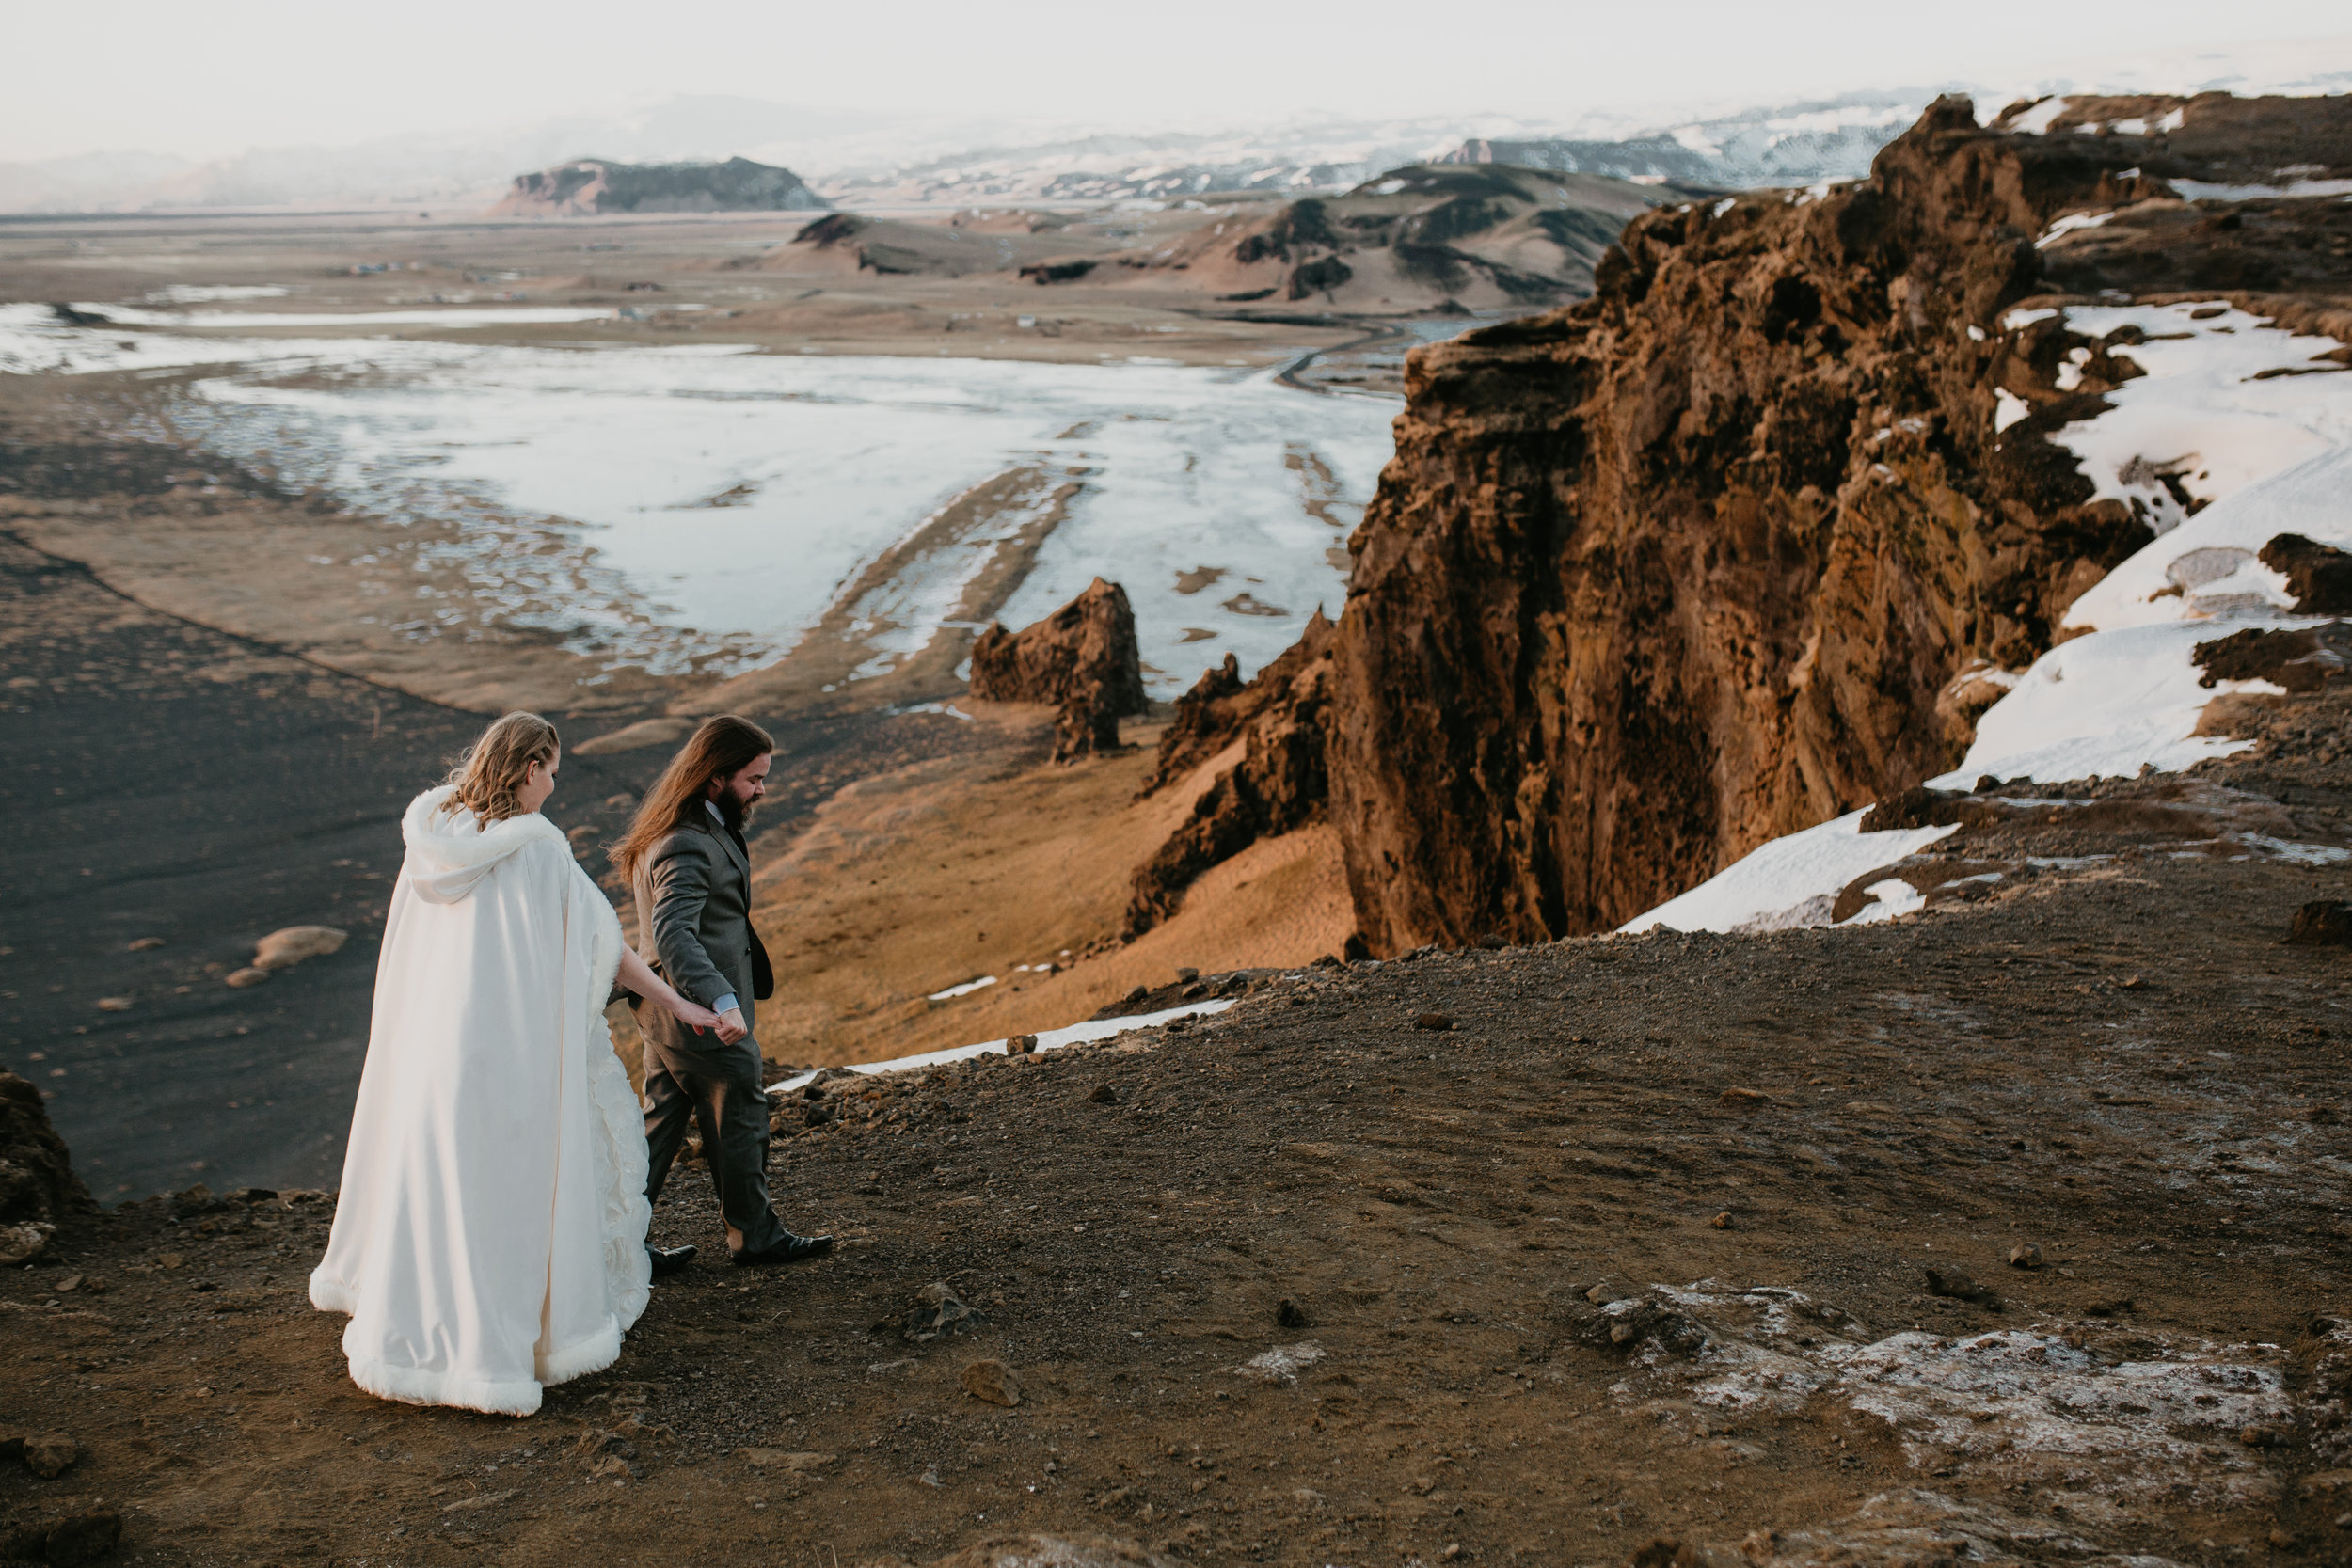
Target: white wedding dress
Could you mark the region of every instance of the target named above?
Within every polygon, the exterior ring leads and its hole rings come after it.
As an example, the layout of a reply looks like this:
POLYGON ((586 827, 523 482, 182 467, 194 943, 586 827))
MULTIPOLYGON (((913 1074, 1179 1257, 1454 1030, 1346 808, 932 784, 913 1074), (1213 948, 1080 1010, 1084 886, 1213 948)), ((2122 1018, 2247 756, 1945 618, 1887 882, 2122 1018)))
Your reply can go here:
POLYGON ((527 1416, 539 1408, 543 1387, 609 1367, 648 1299, 646 1157, 640 1107, 612 1049, 602 1011, 620 959, 621 928, 606 897, 577 864, 560 830, 537 813, 481 828, 469 810, 441 813, 445 785, 418 796, 403 818, 406 852, 385 929, 366 1060, 327 1252, 310 1280, 313 1305, 352 1317, 342 1340, 354 1382, 378 1397, 527 1416))

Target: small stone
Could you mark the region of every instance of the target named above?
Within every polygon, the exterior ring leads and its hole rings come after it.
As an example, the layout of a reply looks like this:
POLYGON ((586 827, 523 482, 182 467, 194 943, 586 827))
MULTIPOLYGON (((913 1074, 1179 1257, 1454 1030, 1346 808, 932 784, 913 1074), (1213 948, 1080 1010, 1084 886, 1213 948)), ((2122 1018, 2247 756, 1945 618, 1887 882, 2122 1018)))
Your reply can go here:
POLYGON ((2029 1243, 2022 1243, 2010 1249, 2007 1259, 2010 1266, 2024 1270, 2039 1269, 2042 1264, 2043 1259, 2042 1249, 2036 1244, 2029 1243))
POLYGON ((245 989, 263 983, 269 978, 269 972, 256 967, 247 967, 231 972, 225 978, 225 983, 234 989, 245 989))
POLYGON ((1090 1102, 1104 1104, 1114 1104, 1119 1102, 1120 1098, 1115 1087, 1106 1082, 1096 1085, 1089 1097, 1090 1102))
POLYGON ((1294 1298, 1284 1297, 1279 1302, 1275 1315, 1277 1326, 1286 1329, 1301 1329, 1310 1325, 1310 1319, 1294 1298))
POLYGON ((1188 983, 1197 980, 1200 973, 1197 968, 1189 967, 1179 967, 1176 971, 1176 978, 1178 983, 1188 983))
POLYGON ((159 1256, 156 1260, 157 1266, 167 1270, 175 1270, 183 1266, 185 1259, 183 1254, 176 1252, 167 1252, 159 1256))
POLYGON ((966 1333, 978 1326, 980 1316, 943 1283, 934 1282, 922 1288, 917 1296, 922 1306, 916 1316, 912 1335, 918 1339, 945 1333, 966 1333))
POLYGON ((1709 1221, 1711 1227, 1721 1230, 1726 1230, 1734 1227, 1734 1218, 1730 1212, 1724 1211, 1716 1213, 1709 1221))
POLYGON ((134 952, 149 951, 166 945, 163 938, 151 936, 132 941, 127 947, 127 951, 134 952))
POLYGON ((1612 1299, 1608 1286, 1604 1284, 1596 1284, 1584 1292, 1586 1301, 1596 1304, 1603 1304, 1612 1299))
POLYGON ((70 1292, 81 1287, 84 1282, 84 1276, 78 1274, 66 1276, 57 1281, 53 1288, 58 1293, 70 1292))
POLYGON ((2137 990, 2145 988, 2145 981, 2141 975, 2136 974, 2118 983, 2118 989, 2128 990, 2137 990))
POLYGON ((834 1462, 839 1455, 831 1452, 791 1451, 756 1448, 737 1449, 737 1455, 756 1468, 771 1468, 796 1474, 813 1473, 834 1462))
POLYGON ((1008 1053, 1011 1054, 1025 1054, 1034 1053, 1038 1049, 1038 1037, 1033 1034, 1024 1034, 1009 1037, 1007 1043, 1008 1053))
POLYGON ((2295 1538, 2292 1533, 2282 1528, 2274 1527, 2269 1533, 2269 1540, 2274 1548, 2285 1549, 2294 1545, 2295 1538))
POLYGON ((121 1532, 120 1514, 108 1509, 70 1514, 48 1528, 44 1544, 43 1560, 54 1568, 75 1568, 104 1557, 118 1546, 121 1532))
POLYGON ((81 1458, 81 1451, 72 1437, 63 1433, 52 1432, 26 1435, 23 1445, 23 1458, 26 1466, 42 1479, 54 1479, 62 1474, 81 1458))
POLYGON ((1972 1302, 1995 1310, 2000 1305, 2000 1299, 1996 1292, 1976 1281, 1963 1272, 1951 1268, 1940 1268, 1930 1266, 1923 1271, 1930 1294, 1972 1302))
POLYGON ((128 997, 111 996, 100 998, 96 1005, 99 1010, 112 1012, 129 1011, 134 1006, 134 1000, 128 997))
POLYGON ((1441 1013, 1426 1012, 1417 1016, 1413 1022, 1413 1027, 1418 1030, 1433 1032, 1449 1032, 1454 1027, 1454 1021, 1450 1016, 1441 1013))
POLYGON ((264 971, 285 969, 315 957, 328 956, 340 950, 347 942, 347 932, 333 927, 313 925, 285 927, 268 934, 258 943, 254 966, 264 971))
POLYGON ((984 1402, 1007 1407, 1017 1406, 1021 1401, 1021 1390, 1016 1374, 1001 1361, 990 1358, 971 1362, 961 1370, 960 1381, 967 1393, 984 1402))
POLYGON ((1735 1086, 1724 1089, 1719 1098, 1723 1104, 1752 1108, 1770 1103, 1772 1096, 1762 1091, 1752 1088, 1735 1086))

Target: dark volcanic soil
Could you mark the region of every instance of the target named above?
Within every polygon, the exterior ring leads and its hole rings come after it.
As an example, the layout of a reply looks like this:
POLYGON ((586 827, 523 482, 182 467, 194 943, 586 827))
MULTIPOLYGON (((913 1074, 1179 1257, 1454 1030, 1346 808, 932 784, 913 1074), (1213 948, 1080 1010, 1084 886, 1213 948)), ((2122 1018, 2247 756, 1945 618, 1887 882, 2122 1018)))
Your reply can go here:
MULTIPOLYGON (((11 873, 0 925, 0 1061, 36 1080, 94 1194, 106 1202, 191 1182, 325 1186, 336 1180, 364 1051, 378 936, 401 855, 398 816, 416 792, 441 775, 486 717, 436 705, 138 605, 80 567, 0 535, 0 856, 11 873), (347 929, 349 943, 248 990, 228 989, 224 975, 250 963, 260 936, 299 923, 347 929), (101 999, 128 999, 127 1010, 101 1010, 101 999)), ((760 827, 786 835, 844 783, 961 743, 956 721, 932 716, 853 715, 775 725, 782 749, 760 827)), ((599 757, 568 755, 549 816, 571 832, 592 874, 609 873, 602 852, 670 752, 660 746, 599 757)), ((138 452, 139 446, 74 448, 79 471, 138 452)), ((572 740, 604 732, 627 720, 557 717, 572 740)))
MULTIPOLYGON (((1195 1562, 1615 1562, 1658 1536, 1742 1560, 2117 1560, 2127 1552, 2197 1562, 2339 1560, 2341 1411, 2312 1321, 2344 1302, 2352 1132, 2342 1119, 2346 954, 2279 943, 2296 905, 2344 891, 2345 875, 2215 847, 2130 853, 1884 926, 1745 938, 1626 937, 1302 973, 1271 980, 1214 1022, 890 1081, 843 1080, 773 1163, 787 1220, 844 1236, 834 1259, 780 1274, 700 1265, 657 1295, 614 1370, 561 1389, 527 1422, 376 1402, 342 1378, 334 1320, 303 1302, 332 1201, 319 1196, 127 1206, 40 1267, 0 1275, 7 1421, 72 1432, 87 1457, 54 1481, 0 1465, 0 1509, 21 1520, 119 1508, 128 1556, 150 1563, 662 1560, 922 1561, 999 1534, 1104 1532, 1195 1562), (976 1332, 910 1339, 933 1281, 979 1309, 976 1332), (1008 1410, 965 1394, 958 1373, 980 1356, 1010 1363, 1025 1395, 1008 1410), (1974 1276, 1997 1305, 1930 1293, 1929 1269, 1974 1276), (2040 1246, 2041 1269, 2007 1266, 2019 1243, 2040 1246)), ((688 1180, 656 1214, 657 1240, 716 1244, 707 1187, 688 1180)))

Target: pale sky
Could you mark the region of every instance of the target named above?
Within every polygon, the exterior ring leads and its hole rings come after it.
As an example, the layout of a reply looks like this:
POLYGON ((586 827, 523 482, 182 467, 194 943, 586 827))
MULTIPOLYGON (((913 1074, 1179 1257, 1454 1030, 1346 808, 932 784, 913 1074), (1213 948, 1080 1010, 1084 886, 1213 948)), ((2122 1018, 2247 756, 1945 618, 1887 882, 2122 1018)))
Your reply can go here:
POLYGON ((1957 6, 1863 0, 1731 4, 1721 0, 1500 0, 1436 6, 1424 0, 1195 0, 1152 7, 1107 0, 908 0, 822 5, 721 0, 682 7, 579 0, 562 7, 508 0, 418 0, 389 6, 258 0, 0 0, 0 32, 12 64, 0 103, 0 163, 108 150, 206 158, 263 147, 344 144, 392 134, 453 132, 618 109, 677 93, 710 93, 901 114, 990 115, 1157 127, 1262 122, 1308 112, 1360 119, 1493 111, 1545 118, 1629 103, 1774 103, 1813 92, 2033 76, 2037 71, 2131 53, 2342 33, 2343 0, 1973 0, 1957 6))

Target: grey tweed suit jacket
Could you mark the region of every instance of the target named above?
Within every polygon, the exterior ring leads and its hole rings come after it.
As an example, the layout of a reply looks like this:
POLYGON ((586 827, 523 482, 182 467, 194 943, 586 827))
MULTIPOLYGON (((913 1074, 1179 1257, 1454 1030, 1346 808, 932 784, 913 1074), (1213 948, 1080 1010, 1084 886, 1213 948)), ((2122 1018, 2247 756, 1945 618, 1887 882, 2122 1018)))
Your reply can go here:
MULTIPOLYGON (((755 1002, 773 994, 772 972, 768 955, 750 920, 750 863, 739 837, 707 813, 698 813, 654 847, 640 868, 634 889, 640 925, 640 946, 666 980, 689 999, 707 1006, 732 991, 748 1025, 755 1028, 755 1002)), ((717 1047, 715 1036, 695 1034, 662 1008, 642 1008, 639 1025, 647 1037, 672 1053, 707 1053, 717 1047)), ((756 1047, 751 1053, 756 1074, 756 1047)))

